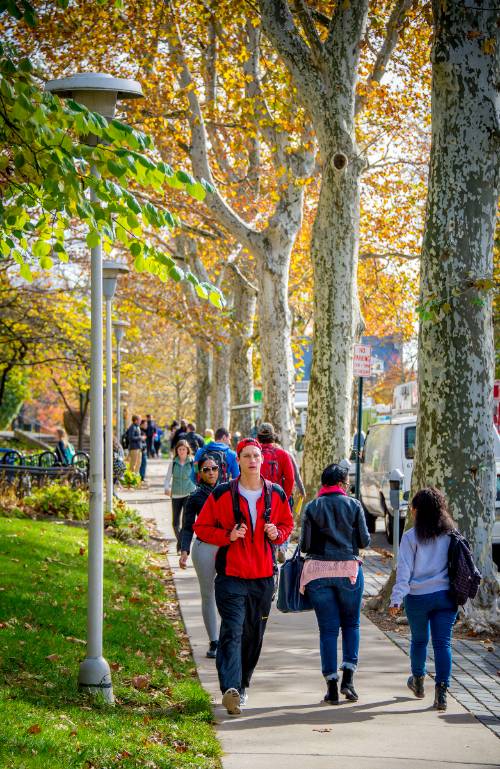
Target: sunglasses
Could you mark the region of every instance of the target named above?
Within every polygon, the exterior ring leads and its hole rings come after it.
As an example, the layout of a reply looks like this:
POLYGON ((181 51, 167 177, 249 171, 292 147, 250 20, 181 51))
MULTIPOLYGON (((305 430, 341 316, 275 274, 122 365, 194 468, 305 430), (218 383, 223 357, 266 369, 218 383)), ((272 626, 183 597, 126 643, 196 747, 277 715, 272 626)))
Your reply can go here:
POLYGON ((201 472, 217 472, 219 468, 217 467, 219 466, 208 466, 202 468, 201 472))

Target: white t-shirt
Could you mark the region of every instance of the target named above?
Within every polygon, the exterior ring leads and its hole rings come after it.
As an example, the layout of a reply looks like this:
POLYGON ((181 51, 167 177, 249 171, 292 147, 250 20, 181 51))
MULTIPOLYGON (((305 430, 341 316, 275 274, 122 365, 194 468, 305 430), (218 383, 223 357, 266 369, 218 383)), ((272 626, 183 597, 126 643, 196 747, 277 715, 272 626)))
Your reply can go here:
POLYGON ((262 488, 255 490, 246 489, 239 482, 238 487, 239 493, 247 500, 253 528, 255 529, 256 520, 257 516, 257 510, 256 508, 258 499, 259 499, 262 493, 262 488))

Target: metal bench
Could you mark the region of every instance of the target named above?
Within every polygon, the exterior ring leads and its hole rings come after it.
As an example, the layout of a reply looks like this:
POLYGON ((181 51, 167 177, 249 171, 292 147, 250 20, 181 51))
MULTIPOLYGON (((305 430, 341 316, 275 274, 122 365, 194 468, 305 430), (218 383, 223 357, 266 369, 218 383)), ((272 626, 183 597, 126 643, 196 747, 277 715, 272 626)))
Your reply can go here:
POLYGON ((39 487, 53 480, 61 480, 65 481, 74 488, 84 488, 88 486, 89 470, 89 456, 84 452, 77 452, 74 456, 70 465, 63 465, 59 463, 55 452, 47 451, 31 455, 24 455, 14 449, 4 452, 0 459, 0 480, 16 486, 17 493, 23 496, 28 495, 34 485, 39 487))

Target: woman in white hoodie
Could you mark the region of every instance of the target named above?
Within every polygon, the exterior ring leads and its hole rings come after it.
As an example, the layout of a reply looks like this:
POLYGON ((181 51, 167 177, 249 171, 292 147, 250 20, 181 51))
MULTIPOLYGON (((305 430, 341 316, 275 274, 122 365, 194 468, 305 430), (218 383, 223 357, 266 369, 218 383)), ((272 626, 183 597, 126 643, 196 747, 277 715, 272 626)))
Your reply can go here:
POLYGON ((448 511, 445 497, 438 489, 430 487, 419 490, 412 499, 411 505, 416 524, 403 534, 400 546, 396 580, 392 593, 389 614, 396 615, 403 602, 411 631, 411 642, 410 653, 412 674, 406 683, 418 698, 423 698, 427 648, 430 634, 432 640, 435 662, 435 694, 434 707, 441 712, 447 708, 446 694, 451 674, 452 658, 451 636, 457 613, 457 605, 450 590, 448 571, 448 553, 450 542, 450 532, 456 528, 448 511))

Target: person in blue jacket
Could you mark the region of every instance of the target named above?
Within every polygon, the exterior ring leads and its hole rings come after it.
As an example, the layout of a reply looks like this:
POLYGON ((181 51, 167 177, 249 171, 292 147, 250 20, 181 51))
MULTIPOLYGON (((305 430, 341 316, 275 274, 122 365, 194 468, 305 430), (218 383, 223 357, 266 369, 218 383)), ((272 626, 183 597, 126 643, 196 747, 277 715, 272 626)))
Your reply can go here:
POLYGON ((191 478, 196 483, 198 479, 198 461, 207 454, 212 455, 216 460, 219 455, 223 461, 218 463, 220 468, 219 479, 222 483, 238 477, 240 472, 236 454, 230 447, 230 433, 226 428, 222 427, 216 430, 214 440, 197 450, 194 460, 191 478))

